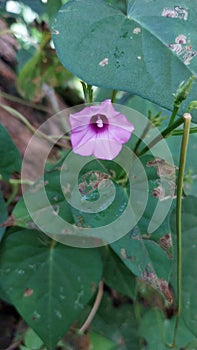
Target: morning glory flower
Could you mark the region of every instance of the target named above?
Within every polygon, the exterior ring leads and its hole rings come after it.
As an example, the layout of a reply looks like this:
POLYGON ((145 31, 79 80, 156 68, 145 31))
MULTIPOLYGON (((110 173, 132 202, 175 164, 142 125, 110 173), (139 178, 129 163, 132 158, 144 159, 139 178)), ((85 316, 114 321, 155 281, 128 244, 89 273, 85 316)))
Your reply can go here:
POLYGON ((86 107, 81 111, 70 115, 71 135, 71 141, 74 153, 84 156, 94 155, 96 158, 108 160, 112 160, 118 155, 122 148, 122 144, 126 143, 134 130, 134 125, 127 120, 126 116, 115 110, 111 100, 107 99, 100 104, 86 107))

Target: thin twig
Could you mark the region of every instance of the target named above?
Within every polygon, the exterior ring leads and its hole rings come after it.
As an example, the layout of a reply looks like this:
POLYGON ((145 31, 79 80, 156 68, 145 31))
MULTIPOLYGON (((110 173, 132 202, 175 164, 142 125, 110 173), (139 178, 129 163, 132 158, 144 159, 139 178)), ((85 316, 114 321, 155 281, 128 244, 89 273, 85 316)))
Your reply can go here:
POLYGON ((0 91, 0 96, 2 96, 4 98, 13 102, 15 102, 28 107, 49 113, 51 113, 50 112, 49 108, 42 105, 38 104, 28 101, 22 99, 22 98, 8 94, 4 92, 0 91))
POLYGON ((67 147, 63 144, 59 142, 56 142, 54 139, 38 130, 32 126, 28 120, 20 113, 14 109, 8 106, 1 104, 0 103, 0 107, 5 110, 9 113, 14 117, 19 120, 34 134, 36 133, 37 136, 41 138, 45 139, 50 142, 63 148, 65 148, 67 147))
POLYGON ((103 294, 103 288, 104 284, 102 280, 99 284, 98 291, 95 301, 95 302, 91 311, 88 317, 82 326, 79 331, 80 333, 84 333, 88 328, 92 321, 95 316, 101 302, 103 294))

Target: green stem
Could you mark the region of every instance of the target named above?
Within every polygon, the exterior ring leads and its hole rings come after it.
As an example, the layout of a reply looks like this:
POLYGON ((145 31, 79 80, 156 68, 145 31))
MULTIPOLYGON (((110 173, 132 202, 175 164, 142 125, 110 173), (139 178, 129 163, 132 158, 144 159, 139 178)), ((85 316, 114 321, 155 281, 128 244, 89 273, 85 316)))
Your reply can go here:
POLYGON ((15 198, 18 192, 19 186, 19 184, 17 183, 13 183, 15 184, 11 184, 12 188, 12 192, 6 203, 7 208, 12 202, 15 198))
POLYGON ((174 122, 176 116, 179 110, 180 106, 181 105, 174 105, 174 106, 170 119, 168 126, 171 126, 174 122))
POLYGON ((116 102, 116 98, 118 90, 113 90, 111 100, 112 103, 115 103, 116 102))
POLYGON ((61 144, 60 142, 56 142, 52 137, 45 134, 40 131, 39 131, 33 127, 27 119, 20 113, 14 109, 6 105, 0 104, 0 107, 9 113, 14 117, 22 122, 33 134, 37 133, 37 136, 41 138, 45 139, 50 142, 63 148, 65 148, 65 145, 61 144))
MULTIPOLYGON (((25 179, 9 179, 8 181, 11 185, 15 185, 20 184, 18 185, 22 184, 25 184, 30 186, 34 184, 34 181, 29 180, 25 179)), ((0 180, 3 180, 3 177, 0 173, 0 180)))
POLYGON ((138 156, 142 156, 143 155, 148 151, 156 144, 164 138, 165 138, 171 134, 173 130, 177 128, 179 126, 184 122, 184 117, 182 116, 170 126, 169 126, 164 130, 154 139, 140 152, 139 152, 138 156))
POLYGON ((183 182, 187 150, 189 137, 189 133, 191 120, 191 116, 189 113, 185 113, 183 117, 184 119, 184 132, 182 140, 180 155, 179 165, 179 169, 177 187, 176 213, 176 223, 177 245, 177 315, 174 332, 172 348, 176 346, 176 340, 180 319, 182 304, 181 290, 182 286, 182 233, 181 216, 182 202, 183 182))
POLYGON ((151 126, 151 125, 148 121, 148 123, 143 131, 141 136, 137 142, 135 147, 134 149, 134 153, 137 154, 137 150, 138 150, 141 143, 144 138, 148 132, 151 126))
MULTIPOLYGON (((172 136, 176 136, 183 135, 184 134, 184 130, 175 130, 172 134, 172 136)), ((197 127, 192 127, 194 128, 190 128, 189 132, 190 134, 197 133, 197 127)))
POLYGON ((88 99, 88 103, 93 103, 93 90, 92 85, 87 84, 88 99))

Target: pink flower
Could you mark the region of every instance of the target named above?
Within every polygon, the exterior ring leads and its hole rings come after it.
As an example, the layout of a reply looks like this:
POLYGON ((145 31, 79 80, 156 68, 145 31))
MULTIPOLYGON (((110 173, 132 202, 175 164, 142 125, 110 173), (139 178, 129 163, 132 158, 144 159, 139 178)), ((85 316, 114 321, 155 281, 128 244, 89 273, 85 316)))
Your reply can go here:
POLYGON ((74 114, 70 114, 71 136, 71 141, 74 152, 83 156, 93 155, 97 158, 109 160, 114 159, 118 155, 122 148, 122 144, 126 143, 134 130, 134 126, 127 119, 123 114, 115 110, 110 99, 104 101, 99 105, 95 105, 84 108, 83 110, 74 114))

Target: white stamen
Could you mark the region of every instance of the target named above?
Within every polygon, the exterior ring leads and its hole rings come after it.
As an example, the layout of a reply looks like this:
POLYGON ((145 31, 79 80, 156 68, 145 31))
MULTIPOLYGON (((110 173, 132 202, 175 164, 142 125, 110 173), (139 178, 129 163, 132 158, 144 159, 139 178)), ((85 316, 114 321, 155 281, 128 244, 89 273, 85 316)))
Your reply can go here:
POLYGON ((96 122, 97 126, 100 128, 102 128, 104 125, 102 120, 99 115, 98 118, 96 122))

